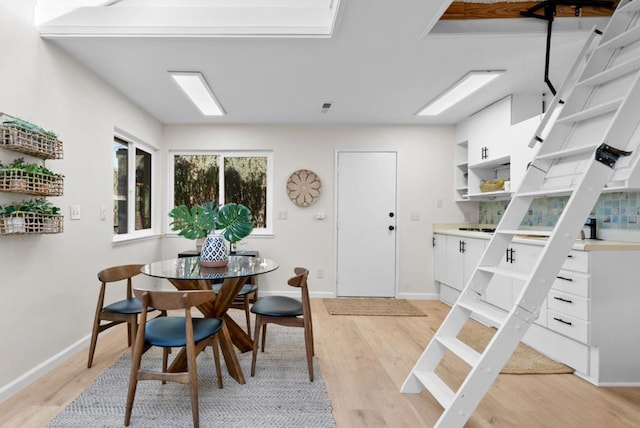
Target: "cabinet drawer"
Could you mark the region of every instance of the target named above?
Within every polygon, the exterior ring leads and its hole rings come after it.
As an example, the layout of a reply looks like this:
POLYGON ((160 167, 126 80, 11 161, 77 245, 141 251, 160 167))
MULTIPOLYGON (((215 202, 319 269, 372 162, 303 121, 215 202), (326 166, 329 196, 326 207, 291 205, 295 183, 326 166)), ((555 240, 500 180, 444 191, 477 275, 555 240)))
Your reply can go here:
POLYGON ((563 269, 574 271, 587 273, 589 272, 588 259, 589 257, 588 252, 582 251, 578 251, 572 250, 567 256, 566 260, 562 268, 563 269))
POLYGON ((589 299, 566 293, 555 290, 551 290, 548 295, 548 309, 556 311, 584 321, 589 321, 589 299))
POLYGON ((523 339, 522 342, 528 345, 554 360, 561 362, 571 367, 582 374, 588 375, 590 371, 589 366, 589 347, 584 344, 568 338, 563 335, 537 325, 533 324, 523 339))
POLYGON ((552 290, 564 291, 575 295, 587 298, 589 297, 589 275, 586 275, 570 271, 561 270, 557 276, 552 286, 552 290))
POLYGON ((559 312, 549 309, 548 312, 547 323, 548 321, 547 327, 552 330, 562 334, 568 337, 583 343, 588 344, 588 331, 589 323, 559 312))

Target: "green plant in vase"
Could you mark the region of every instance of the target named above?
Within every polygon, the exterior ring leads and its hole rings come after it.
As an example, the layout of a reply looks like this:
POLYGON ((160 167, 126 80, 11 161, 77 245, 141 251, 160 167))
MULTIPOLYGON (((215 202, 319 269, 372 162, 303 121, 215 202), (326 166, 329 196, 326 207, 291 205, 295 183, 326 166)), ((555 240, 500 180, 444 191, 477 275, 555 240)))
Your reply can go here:
POLYGON ((184 205, 174 207, 168 214, 173 220, 170 224, 173 231, 178 231, 178 235, 191 239, 207 238, 202 247, 201 260, 203 265, 215 267, 227 265, 228 257, 228 250, 223 238, 232 244, 250 235, 255 225, 250 210, 242 204, 230 203, 220 206, 213 202, 208 202, 202 205, 195 206, 190 209, 184 205))

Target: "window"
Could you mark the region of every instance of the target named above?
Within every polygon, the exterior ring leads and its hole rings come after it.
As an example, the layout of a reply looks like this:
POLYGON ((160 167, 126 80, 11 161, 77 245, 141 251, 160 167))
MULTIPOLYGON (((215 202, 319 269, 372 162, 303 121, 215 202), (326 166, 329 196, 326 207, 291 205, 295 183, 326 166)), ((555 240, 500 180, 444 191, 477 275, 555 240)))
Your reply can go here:
POLYGON ((270 233, 271 229, 270 203, 271 199, 270 193, 272 177, 271 168, 271 152, 245 152, 237 153, 225 152, 215 153, 173 153, 171 165, 173 169, 173 206, 184 205, 190 207, 209 201, 216 201, 220 204, 233 202, 243 204, 249 208, 256 224, 254 233, 270 233))
POLYGON ((147 235, 151 233, 153 227, 152 216, 152 192, 153 156, 152 151, 137 143, 131 142, 116 135, 113 145, 113 163, 114 179, 113 183, 114 197, 113 215, 114 235, 117 239, 147 235))

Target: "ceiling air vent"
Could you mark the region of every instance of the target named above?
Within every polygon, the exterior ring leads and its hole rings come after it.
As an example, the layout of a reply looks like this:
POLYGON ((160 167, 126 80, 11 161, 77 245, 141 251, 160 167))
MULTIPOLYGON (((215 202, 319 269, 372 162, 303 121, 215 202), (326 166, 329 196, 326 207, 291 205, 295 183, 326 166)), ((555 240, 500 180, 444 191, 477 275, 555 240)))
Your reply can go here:
POLYGON ((327 113, 331 107, 332 105, 332 103, 331 102, 327 102, 322 104, 321 112, 323 113, 327 113))

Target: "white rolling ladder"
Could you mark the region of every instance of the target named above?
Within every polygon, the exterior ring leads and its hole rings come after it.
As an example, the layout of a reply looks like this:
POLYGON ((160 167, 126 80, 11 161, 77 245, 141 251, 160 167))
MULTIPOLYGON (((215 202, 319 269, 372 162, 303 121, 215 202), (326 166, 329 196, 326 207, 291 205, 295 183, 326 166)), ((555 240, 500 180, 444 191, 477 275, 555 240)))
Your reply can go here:
POLYGON ((402 393, 418 393, 426 388, 445 409, 435 426, 447 428, 462 427, 468 420, 535 319, 559 271, 603 189, 614 182, 622 186, 638 183, 638 149, 640 138, 640 0, 621 0, 604 32, 594 30, 544 117, 530 145, 539 144, 538 152, 528 168, 521 186, 516 191, 480 261, 461 294, 402 386, 402 393), (501 260, 513 239, 519 234, 549 237, 531 271, 521 272, 500 267, 501 260), (521 225, 533 201, 540 197, 570 195, 565 208, 552 230, 532 231, 521 225), (507 313, 485 302, 483 298, 492 281, 509 277, 526 283, 511 310, 507 313), (488 321, 498 327, 495 335, 482 353, 477 352, 456 337, 471 315, 488 321), (456 392, 435 372, 447 352, 453 353, 471 367, 456 392))

